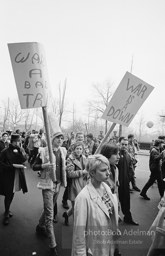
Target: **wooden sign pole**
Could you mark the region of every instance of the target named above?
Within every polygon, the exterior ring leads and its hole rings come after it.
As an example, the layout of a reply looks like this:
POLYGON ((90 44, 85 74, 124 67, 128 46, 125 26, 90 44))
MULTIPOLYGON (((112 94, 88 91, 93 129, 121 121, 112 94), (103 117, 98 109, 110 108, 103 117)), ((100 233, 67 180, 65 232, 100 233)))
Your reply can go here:
POLYGON ((107 138, 108 138, 110 134, 113 130, 116 125, 116 123, 113 123, 110 128, 108 132, 107 132, 105 136, 101 142, 99 146, 95 152, 95 154, 98 154, 99 153, 102 146, 107 140, 107 138))
MULTIPOLYGON (((43 116, 44 120, 45 129, 46 133, 47 142, 49 155, 50 163, 53 163, 53 155, 52 144, 50 136, 49 122, 48 120, 47 107, 45 106, 46 107, 42 107, 43 116)), ((52 173, 52 178, 53 182, 56 181, 56 177, 55 168, 52 173)))

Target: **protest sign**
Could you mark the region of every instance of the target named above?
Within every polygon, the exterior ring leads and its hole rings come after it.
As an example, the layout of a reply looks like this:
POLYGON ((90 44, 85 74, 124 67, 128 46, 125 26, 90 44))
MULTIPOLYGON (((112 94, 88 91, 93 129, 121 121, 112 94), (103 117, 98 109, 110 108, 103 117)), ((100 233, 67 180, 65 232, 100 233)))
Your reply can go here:
MULTIPOLYGON (((47 111, 47 103, 49 92, 48 73, 47 75, 46 60, 45 55, 43 47, 40 43, 34 42, 29 42, 25 43, 14 43, 8 44, 9 51, 13 69, 16 85, 21 107, 23 109, 35 108, 42 107, 45 128, 47 140, 49 156, 50 163, 53 163, 53 153, 50 135, 49 121, 47 111)), ((52 179, 55 183, 56 180, 55 165, 51 172, 52 179)))
POLYGON ((120 83, 108 105, 104 113, 103 114, 102 118, 128 127, 131 122, 135 116, 137 112, 147 98, 154 88, 154 87, 148 84, 142 80, 128 72, 127 71, 120 83))
POLYGON ((44 51, 43 47, 40 43, 34 42, 28 42, 26 43, 14 43, 8 44, 9 51, 13 69, 13 71, 17 88, 18 95, 20 103, 22 109, 35 108, 47 106, 47 102, 49 90, 49 85, 47 72, 46 65, 46 60, 44 51))

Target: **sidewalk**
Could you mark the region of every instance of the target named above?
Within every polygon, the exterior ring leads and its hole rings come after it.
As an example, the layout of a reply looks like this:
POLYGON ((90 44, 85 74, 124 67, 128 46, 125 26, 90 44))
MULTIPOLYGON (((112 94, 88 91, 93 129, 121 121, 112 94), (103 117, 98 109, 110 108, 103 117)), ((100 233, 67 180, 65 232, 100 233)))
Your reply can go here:
POLYGON ((137 152, 137 155, 140 155, 149 156, 149 150, 141 150, 137 152))

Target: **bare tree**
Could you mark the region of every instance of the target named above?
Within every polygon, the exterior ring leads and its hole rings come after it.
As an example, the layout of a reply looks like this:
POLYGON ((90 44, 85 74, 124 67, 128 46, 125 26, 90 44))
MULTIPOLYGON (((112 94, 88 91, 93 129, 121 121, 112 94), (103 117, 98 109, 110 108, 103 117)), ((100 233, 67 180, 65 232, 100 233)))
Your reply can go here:
POLYGON ((14 130, 15 130, 15 127, 19 124, 20 124, 24 117, 24 113, 23 112, 20 108, 20 106, 18 102, 19 101, 13 101, 10 105, 10 111, 9 109, 10 115, 10 122, 14 130))
POLYGON ((72 123, 71 126, 70 124, 69 130, 75 132, 76 133, 81 131, 82 132, 85 134, 86 132, 86 125, 83 120, 79 119, 80 120, 74 120, 74 128, 72 123))
POLYGON ((4 131, 8 129, 9 124, 7 123, 9 123, 10 113, 9 111, 10 107, 10 101, 8 97, 7 103, 4 103, 4 108, 3 106, 4 112, 3 118, 3 122, 2 126, 3 124, 2 130, 4 131))
POLYGON ((25 130, 26 132, 32 129, 32 126, 34 118, 34 108, 32 112, 30 109, 27 109, 24 113, 24 124, 25 130))
MULTIPOLYGON (((99 114, 97 115, 101 117, 105 110, 108 105, 109 102, 113 94, 113 90, 112 88, 113 84, 111 82, 107 81, 105 83, 101 84, 98 83, 93 85, 95 91, 95 95, 94 96, 96 99, 89 102, 90 109, 94 112, 99 114)), ((105 124, 105 133, 107 133, 107 129, 108 123, 106 119, 105 124)))
POLYGON ((61 89, 61 81, 59 84, 59 88, 58 86, 59 91, 59 95, 56 96, 58 97, 52 97, 54 96, 50 95, 49 102, 49 108, 51 111, 52 112, 56 115, 59 120, 59 126, 61 126, 63 114, 64 114, 65 97, 66 91, 67 79, 65 79, 64 83, 63 92, 61 89))

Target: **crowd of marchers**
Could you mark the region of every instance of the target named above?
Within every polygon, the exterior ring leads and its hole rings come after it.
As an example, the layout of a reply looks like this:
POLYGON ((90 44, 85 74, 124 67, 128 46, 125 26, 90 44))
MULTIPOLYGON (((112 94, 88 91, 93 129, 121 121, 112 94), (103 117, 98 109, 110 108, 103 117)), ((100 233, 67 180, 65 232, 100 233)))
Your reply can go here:
POLYGON ((58 222, 58 205, 57 201, 60 191, 62 185, 65 189, 62 198, 62 204, 65 209, 62 216, 66 226, 68 227, 70 215, 73 219, 73 223, 72 256, 87 255, 104 256, 121 256, 120 249, 117 242, 121 237, 120 226, 121 221, 127 225, 139 226, 138 220, 134 220, 131 211, 130 198, 130 194, 134 191, 146 200, 150 200, 147 194, 148 189, 156 182, 161 199, 164 196, 165 184, 163 180, 165 176, 165 137, 161 136, 154 141, 150 149, 149 165, 150 171, 150 176, 144 187, 141 190, 136 182, 135 170, 138 163, 137 152, 140 150, 139 145, 133 134, 130 134, 126 137, 118 137, 115 130, 112 137, 100 147, 100 143, 104 138, 102 130, 96 139, 91 132, 85 136, 83 132, 73 133, 66 136, 60 131, 54 133, 51 137, 53 159, 49 160, 49 150, 47 144, 47 138, 43 128, 38 131, 33 130, 27 133, 17 130, 13 133, 6 131, 1 134, 0 145, 0 195, 4 195, 4 212, 3 225, 9 225, 13 214, 11 210, 12 203, 15 193, 20 190, 24 193, 28 192, 28 186, 26 180, 25 170, 26 166, 31 168, 37 172, 39 180, 37 186, 42 191, 43 205, 43 210, 35 229, 37 235, 48 237, 50 252, 49 256, 55 256, 59 255, 54 230, 54 224, 58 222), (99 154, 95 152, 99 146, 99 154), (121 220, 121 212, 123 216, 121 220))

